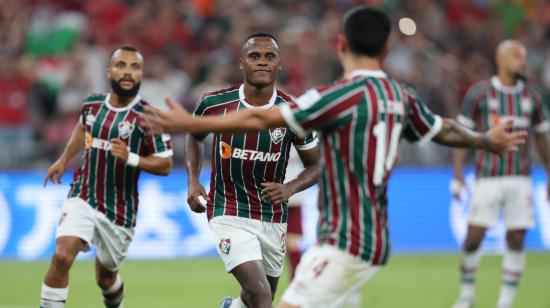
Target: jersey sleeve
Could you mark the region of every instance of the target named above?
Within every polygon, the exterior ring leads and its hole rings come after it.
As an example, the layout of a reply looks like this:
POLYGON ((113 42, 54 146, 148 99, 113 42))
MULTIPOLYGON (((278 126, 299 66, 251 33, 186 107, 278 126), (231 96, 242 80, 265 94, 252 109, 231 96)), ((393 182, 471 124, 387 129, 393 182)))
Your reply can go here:
POLYGON ((358 85, 353 83, 348 83, 330 89, 321 93, 318 89, 311 89, 295 100, 295 103, 281 106, 281 115, 289 127, 300 137, 304 138, 307 136, 307 132, 312 130, 327 131, 343 125, 351 120, 356 105, 356 101, 360 99, 363 94, 360 90, 358 85))
POLYGON ((442 120, 440 116, 432 113, 429 109, 420 99, 413 89, 408 88, 405 90, 406 108, 406 117, 404 131, 404 136, 408 141, 422 145, 427 144, 434 136, 438 134, 442 127, 442 120))
MULTIPOLYGON (((205 96, 203 96, 199 101, 196 106, 194 111, 193 112, 193 116, 196 117, 201 117, 207 115, 208 115, 208 104, 207 100, 205 96)), ((208 134, 209 133, 204 133, 202 134, 192 134, 193 137, 197 140, 203 140, 208 134)))
POLYGON ((533 130, 537 133, 545 133, 550 131, 550 120, 548 111, 544 103, 544 96, 537 90, 533 89, 533 96, 534 104, 531 121, 532 121, 533 130))
POLYGON ((313 131, 309 133, 308 133, 306 137, 305 138, 301 138, 297 136, 293 139, 293 144, 296 149, 296 150, 303 151, 308 150, 314 148, 318 145, 319 141, 317 136, 317 132, 313 131))
POLYGON ((166 134, 160 134, 162 135, 154 134, 156 135, 145 136, 145 143, 144 141, 145 146, 140 154, 147 156, 152 155, 158 157, 172 157, 173 153, 172 144, 170 135, 166 134))
POLYGON ((461 113, 457 117, 457 121, 461 124, 471 129, 476 129, 476 122, 480 115, 479 102, 481 92, 480 89, 481 86, 474 86, 469 89, 463 101, 461 113))

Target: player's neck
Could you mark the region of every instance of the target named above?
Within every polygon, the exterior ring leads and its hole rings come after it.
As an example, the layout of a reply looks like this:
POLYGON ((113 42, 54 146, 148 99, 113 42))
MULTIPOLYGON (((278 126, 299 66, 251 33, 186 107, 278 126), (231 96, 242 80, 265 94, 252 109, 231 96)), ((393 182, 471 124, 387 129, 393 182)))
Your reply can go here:
POLYGON ((129 97, 121 97, 116 94, 117 93, 111 92, 110 95, 109 103, 115 108, 124 107, 131 103, 135 98, 135 96, 129 97))
POLYGON ((260 106, 265 105, 271 98, 273 94, 274 88, 274 84, 266 87, 258 88, 245 82, 244 85, 244 93, 246 101, 249 105, 260 106))
POLYGON ((502 85, 507 86, 515 86, 517 82, 517 80, 512 76, 501 71, 498 73, 498 77, 502 85))
POLYGON ((344 78, 347 78, 353 71, 358 70, 381 70, 380 60, 378 58, 360 57, 351 55, 342 60, 342 64, 344 69, 344 78))

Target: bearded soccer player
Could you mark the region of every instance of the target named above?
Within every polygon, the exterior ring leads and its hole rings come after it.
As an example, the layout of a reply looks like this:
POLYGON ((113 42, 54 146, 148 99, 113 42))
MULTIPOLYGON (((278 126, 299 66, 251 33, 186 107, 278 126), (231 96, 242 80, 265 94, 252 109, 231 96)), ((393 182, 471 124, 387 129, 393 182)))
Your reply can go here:
POLYGON ((147 104, 138 94, 143 72, 143 57, 136 48, 129 46, 122 46, 112 53, 106 75, 110 79, 112 90, 108 95, 89 95, 83 102, 79 121, 76 125, 62 155, 48 170, 44 185, 49 181, 59 184, 69 161, 84 148, 80 166, 75 173, 68 198, 64 203, 62 213, 56 233, 56 249, 42 286, 41 297, 41 308, 59 308, 64 306, 68 296, 69 272, 77 254, 81 251, 89 250, 91 244, 95 244, 97 252, 95 267, 97 284, 101 289, 106 307, 121 307, 124 294, 124 284, 117 271, 125 257, 133 235, 138 207, 138 178, 141 170, 158 175, 167 175, 172 167, 172 150, 169 135, 146 135, 139 121, 142 111, 147 104))
MULTIPOLYGON (((234 299, 227 297, 222 300, 221 307, 271 307, 278 282, 284 263, 288 214, 287 201, 290 196, 311 186, 317 182, 319 173, 318 164, 318 140, 310 134, 301 139, 284 126, 245 133, 215 133, 212 151, 212 173, 208 195, 199 180, 201 162, 200 143, 207 135, 203 133, 190 135, 186 141, 186 163, 188 174, 188 204, 194 212, 206 212, 218 252, 228 272, 232 273, 242 287, 241 295, 234 299), (305 168, 293 181, 283 184, 291 146, 297 149, 305 168), (201 203, 200 196, 206 200, 206 207, 201 203)), ((260 31, 248 37, 241 51, 240 67, 243 72, 244 83, 205 94, 194 111, 194 117, 223 114, 240 110, 263 110, 278 109, 289 104, 292 98, 275 87, 276 76, 281 69, 281 59, 277 42, 271 34, 260 31)))
POLYGON ((386 190, 389 177, 397 156, 400 138, 423 145, 431 140, 447 146, 483 148, 495 152, 517 150, 518 145, 525 142, 526 132, 506 132, 514 121, 508 120, 483 134, 468 129, 451 119, 443 119, 430 111, 413 90, 398 83, 383 72, 380 63, 387 51, 386 45, 391 29, 390 20, 384 12, 375 8, 360 6, 353 9, 344 16, 343 34, 337 39, 337 52, 344 69, 344 78, 332 84, 310 90, 296 100, 294 105, 271 110, 246 110, 223 116, 194 118, 168 98, 169 113, 148 107, 150 123, 154 131, 175 132, 188 131, 195 134, 207 131, 227 132, 257 130, 287 125, 301 137, 311 130, 319 130, 321 143, 320 214, 317 244, 308 249, 300 261, 295 277, 283 295, 279 307, 338 307, 364 284, 389 258, 386 190))
MULTIPOLYGON (((518 152, 505 154, 500 156, 482 150, 477 152, 476 166, 477 180, 469 212, 468 229, 461 257, 461 288, 459 297, 453 308, 468 308, 474 305, 475 297, 474 286, 475 272, 480 260, 479 248, 487 228, 495 225, 502 209, 506 226, 506 247, 502 263, 503 279, 497 304, 497 308, 508 308, 512 306, 517 286, 525 267, 524 241, 526 230, 534 226, 534 212, 531 204, 530 153, 530 144, 521 145, 518 152)), ((475 130, 486 131, 501 121, 511 117, 515 118, 513 130, 529 129, 532 133, 540 155, 549 177, 550 169, 549 145, 547 137, 550 126, 547 112, 543 106, 542 95, 530 84, 522 81, 527 62, 527 51, 523 44, 514 40, 507 40, 500 43, 496 51, 497 75, 488 80, 477 83, 467 93, 463 107, 463 113, 458 117, 458 121, 475 130)), ((455 154, 455 164, 454 195, 459 197, 460 187, 464 186, 463 167, 467 153, 466 150, 457 150, 455 154)))

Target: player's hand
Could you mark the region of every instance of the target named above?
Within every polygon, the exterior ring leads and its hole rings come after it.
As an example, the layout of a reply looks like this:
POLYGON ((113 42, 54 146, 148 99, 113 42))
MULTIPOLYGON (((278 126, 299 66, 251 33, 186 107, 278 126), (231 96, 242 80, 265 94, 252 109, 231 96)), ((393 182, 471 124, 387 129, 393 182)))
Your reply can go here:
POLYGON ((465 186, 465 184, 463 178, 458 178, 456 177, 452 179, 449 185, 449 189, 452 195, 455 199, 460 200, 461 198, 461 193, 465 186))
POLYGON ((150 133, 160 134, 165 133, 180 133, 187 132, 189 129, 190 123, 193 118, 191 114, 184 109, 181 105, 177 103, 167 96, 165 99, 166 104, 169 110, 165 112, 157 108, 150 106, 145 107, 146 114, 143 115, 145 120, 141 125, 150 133))
POLYGON ((510 130, 514 121, 513 119, 508 119, 505 121, 500 123, 486 132, 485 138, 487 141, 485 147, 487 150, 497 154, 504 152, 518 151, 518 146, 526 142, 527 132, 524 130, 514 132, 510 130))
POLYGON ((262 199, 271 204, 275 205, 279 204, 283 202, 287 202, 292 194, 290 190, 286 185, 278 183, 272 182, 265 182, 261 184, 263 188, 261 192, 262 199))
POLYGON ((129 154, 128 148, 126 143, 124 141, 119 138, 114 138, 110 140, 111 146, 111 154, 115 157, 120 159, 124 162, 126 162, 128 158, 129 154))
POLYGON ((44 182, 43 187, 47 187, 46 186, 49 180, 50 181, 54 184, 61 184, 61 178, 63 175, 65 171, 66 167, 66 161, 62 158, 60 158, 50 166, 44 179, 44 182))
POLYGON ((192 211, 198 213, 202 213, 206 211, 206 204, 200 201, 201 197, 207 201, 211 201, 207 194, 203 186, 197 181, 190 181, 188 187, 188 196, 187 201, 189 206, 192 211))

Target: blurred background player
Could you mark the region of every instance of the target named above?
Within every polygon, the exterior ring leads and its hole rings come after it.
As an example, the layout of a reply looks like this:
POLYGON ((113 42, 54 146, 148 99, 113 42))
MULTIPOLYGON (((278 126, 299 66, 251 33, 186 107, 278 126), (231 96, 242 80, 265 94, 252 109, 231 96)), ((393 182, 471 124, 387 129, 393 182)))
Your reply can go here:
POLYGON ((40 306, 44 308, 62 308, 68 297, 69 272, 78 252, 90 250, 90 245, 95 244, 97 249, 96 266, 96 280, 103 293, 105 307, 121 307, 124 295, 124 286, 118 271, 131 242, 135 225, 138 206, 137 181, 141 170, 158 175, 167 175, 172 167, 172 151, 169 135, 160 135, 147 136, 140 126, 141 113, 147 104, 138 94, 143 72, 143 57, 136 48, 129 46, 118 47, 112 54, 106 74, 111 83, 111 92, 107 94, 90 95, 83 102, 79 121, 74 128, 72 135, 61 156, 48 170, 44 183, 51 181, 55 184, 59 184, 69 161, 84 148, 80 167, 76 170, 68 197, 65 201, 57 229, 55 252, 42 286, 40 306))
MULTIPOLYGON (((186 163, 188 174, 188 204, 193 211, 201 213, 206 210, 209 223, 219 254, 225 264, 226 270, 235 276, 242 288, 241 295, 234 299, 227 297, 222 300, 221 307, 271 307, 283 266, 286 246, 287 218, 287 201, 290 196, 311 186, 318 181, 318 139, 311 134, 302 139, 282 125, 275 128, 245 133, 231 133, 215 134, 212 150, 212 171, 209 194, 199 182, 200 169, 202 160, 201 143, 207 134, 190 134, 186 141, 186 163), (292 180, 283 185, 291 146, 297 149, 305 169, 292 180), (200 196, 207 201, 206 206, 201 203, 200 196)), ((275 87, 276 78, 282 67, 277 42, 270 33, 258 32, 249 36, 242 48, 240 64, 245 82, 228 88, 204 94, 194 113, 196 117, 223 114, 237 110, 276 109, 291 102, 290 97, 275 87)))
POLYGON ((450 119, 444 119, 434 114, 425 106, 412 89, 403 86, 381 71, 381 61, 386 53, 391 24, 387 15, 379 9, 359 5, 344 15, 343 32, 337 39, 337 53, 344 70, 345 78, 332 84, 311 89, 295 100, 296 104, 268 110, 247 109, 226 115, 195 118, 170 99, 166 99, 170 112, 147 108, 153 115, 147 117, 156 131, 204 133, 210 131, 227 132, 257 130, 287 125, 300 136, 305 136, 309 130, 319 130, 322 152, 319 205, 320 213, 317 244, 309 248, 300 261, 294 279, 284 293, 279 307, 341 307, 350 295, 358 291, 389 258, 389 237, 387 221, 387 184, 397 156, 399 141, 403 137, 409 141, 424 144, 432 140, 446 146, 483 148, 496 152, 517 150, 517 145, 525 142, 526 132, 506 132, 513 122, 505 121, 484 134, 476 133, 450 119))
MULTIPOLYGON (((476 152, 476 168, 477 182, 473 193, 468 220, 468 229, 461 257, 461 285, 460 294, 453 308, 473 307, 475 299, 475 273, 480 260, 480 245, 488 228, 494 226, 502 209, 506 226, 506 247, 502 263, 503 277, 497 307, 508 308, 512 306, 518 284, 525 267, 524 241, 526 230, 534 226, 534 213, 531 194, 531 164, 530 143, 528 142, 516 152, 497 155, 481 150, 476 152)), ((544 107, 542 95, 530 84, 525 82, 524 76, 527 62, 527 50, 521 42, 513 40, 507 40, 500 43, 496 50, 497 75, 473 85, 469 90, 464 101, 462 114, 458 116, 459 122, 472 129, 484 131, 509 118, 514 118, 513 130, 530 130, 548 177, 550 173, 549 145, 547 135, 550 128, 547 111, 544 107)), ((461 189, 464 185, 463 168, 467 153, 467 150, 455 150, 455 177, 452 185, 454 196, 459 197, 461 189)))

